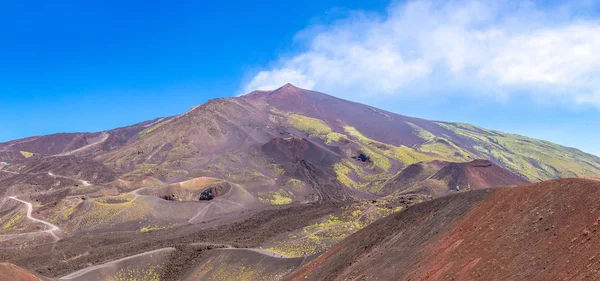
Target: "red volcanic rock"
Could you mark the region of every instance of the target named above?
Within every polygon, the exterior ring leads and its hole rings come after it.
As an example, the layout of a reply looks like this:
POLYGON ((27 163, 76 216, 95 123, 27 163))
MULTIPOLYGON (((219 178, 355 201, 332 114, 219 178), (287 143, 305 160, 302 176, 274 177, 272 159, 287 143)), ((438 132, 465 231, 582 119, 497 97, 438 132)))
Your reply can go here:
POLYGON ((410 165, 396 176, 386 182, 380 193, 387 195, 399 190, 399 192, 407 191, 429 195, 436 196, 444 195, 456 190, 456 186, 459 186, 462 191, 467 190, 469 185, 473 189, 477 189, 525 184, 529 182, 525 179, 495 164, 488 160, 477 159, 470 162, 459 163, 442 161, 422 162, 410 165), (421 184, 423 188, 413 189, 414 186, 421 184))
POLYGON ((507 170, 495 164, 488 160, 477 159, 470 162, 462 163, 449 163, 434 175, 430 178, 441 181, 447 184, 448 188, 455 189, 457 185, 464 190, 470 185, 471 189, 476 189, 524 184, 529 183, 526 179, 507 170))
POLYGON ((278 138, 274 139, 274 143, 278 150, 287 156, 291 158, 298 157, 304 154, 308 148, 308 142, 304 139, 296 137, 290 137, 288 138, 278 138))
POLYGON ((473 280, 597 280, 600 275, 600 242, 600 199, 600 182, 586 179, 560 179, 528 185, 465 192, 443 197, 417 205, 378 221, 350 236, 291 275, 287 280, 473 280))
POLYGON ((13 264, 7 263, 0 263, 0 280, 13 281, 41 281, 47 279, 42 279, 24 269, 17 266, 13 264))

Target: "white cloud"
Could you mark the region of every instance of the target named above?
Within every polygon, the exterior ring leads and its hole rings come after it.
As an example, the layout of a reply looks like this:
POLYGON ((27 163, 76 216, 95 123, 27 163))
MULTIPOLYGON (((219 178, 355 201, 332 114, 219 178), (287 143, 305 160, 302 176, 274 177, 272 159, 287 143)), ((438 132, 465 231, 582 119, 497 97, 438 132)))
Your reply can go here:
POLYGON ((551 7, 542 7, 531 2, 497 1, 458 1, 448 2, 426 1, 391 4, 384 15, 375 16, 358 13, 349 18, 321 28, 306 39, 309 45, 306 50, 294 56, 282 58, 275 68, 258 73, 244 88, 246 92, 256 89, 272 89, 289 82, 298 86, 318 90, 335 95, 355 99, 385 96, 404 96, 417 94, 442 95, 459 92, 475 95, 491 95, 502 98, 526 94, 541 100, 564 103, 600 105, 600 22, 595 18, 581 15, 596 4, 590 1, 551 7))

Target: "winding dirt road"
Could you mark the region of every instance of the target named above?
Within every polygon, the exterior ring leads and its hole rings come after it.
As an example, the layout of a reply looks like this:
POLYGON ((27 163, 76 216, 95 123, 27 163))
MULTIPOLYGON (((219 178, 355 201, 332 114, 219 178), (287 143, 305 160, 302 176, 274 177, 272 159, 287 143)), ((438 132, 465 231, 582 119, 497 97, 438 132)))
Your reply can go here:
POLYGON ((223 248, 218 248, 214 250, 231 250, 250 251, 255 252, 264 255, 276 258, 287 259, 296 259, 305 258, 305 256, 301 257, 287 257, 271 252, 264 250, 260 248, 237 248, 227 244, 214 244, 210 243, 196 242, 198 243, 193 243, 189 245, 195 246, 199 245, 208 246, 223 246, 223 248))
POLYGON ((9 165, 5 164, 4 164, 0 166, 0 171, 13 174, 17 174, 18 175, 19 173, 11 171, 5 170, 3 169, 9 165))
POLYGON ((101 137, 100 140, 97 141, 84 146, 71 151, 58 154, 54 155, 57 156, 64 156, 72 154, 72 153, 84 150, 98 144, 102 143, 107 140, 110 135, 108 133, 104 132, 103 132, 101 137))
POLYGON ((298 259, 302 257, 287 257, 273 253, 273 252, 266 251, 261 249, 251 248, 234 248, 230 247, 232 248, 226 248, 216 249, 219 250, 243 250, 255 252, 263 255, 275 258, 286 259, 298 259))
POLYGON ((81 182, 83 186, 91 186, 91 184, 87 181, 83 180, 79 180, 71 178, 64 176, 54 174, 51 172, 46 173, 50 176, 55 177, 55 178, 58 177, 67 179, 76 180, 81 182))
POLYGON ((111 266, 120 262, 139 257, 156 253, 167 251, 174 251, 177 249, 170 247, 164 248, 151 251, 142 253, 135 255, 123 258, 106 263, 86 268, 80 270, 65 276, 58 279, 60 280, 68 280, 75 279, 95 270, 111 266))
MULTIPOLYGON (((51 228, 40 232, 46 232, 52 235, 57 241, 61 239, 60 238, 55 232, 56 231, 60 232, 61 230, 59 227, 51 223, 33 217, 32 214, 33 208, 32 204, 26 201, 19 199, 15 196, 10 196, 9 199, 15 200, 20 202, 26 205, 27 209, 27 215, 26 213, 27 218, 31 220, 36 222, 41 223, 51 228)), ((23 233, 26 234, 30 234, 28 233, 23 233)))

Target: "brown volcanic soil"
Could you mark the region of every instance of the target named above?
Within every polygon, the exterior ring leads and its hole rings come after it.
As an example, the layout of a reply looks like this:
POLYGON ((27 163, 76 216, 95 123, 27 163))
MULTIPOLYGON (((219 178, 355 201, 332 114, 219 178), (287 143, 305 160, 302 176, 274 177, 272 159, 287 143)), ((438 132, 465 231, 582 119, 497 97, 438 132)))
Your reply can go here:
MULTIPOLYGON (((56 244, 28 245, 27 250, 8 249, 0 251, 0 260, 8 260, 51 276, 60 276, 91 264, 96 264, 162 247, 186 247, 195 242, 224 243, 253 248, 294 231, 303 231, 302 227, 332 214, 354 198, 377 198, 373 202, 392 208, 397 204, 419 202, 441 194, 452 193, 450 188, 470 182, 474 189, 513 183, 511 176, 487 163, 450 164, 435 177, 432 171, 442 169, 413 166, 395 179, 400 186, 390 185, 383 195, 392 194, 385 198, 351 189, 342 185, 332 167, 334 163, 350 159, 370 147, 384 154, 402 152, 401 146, 416 148, 428 141, 420 136, 425 130, 436 136, 444 136, 459 147, 482 157, 493 156, 488 154, 477 154, 471 140, 449 130, 437 122, 407 117, 287 85, 275 91, 255 93, 244 97, 212 100, 164 123, 165 119, 122 128, 122 134, 111 131, 89 134, 63 135, 24 139, 0 145, 0 157, 21 157, 8 168, 20 165, 26 174, 14 176, 1 171, 0 194, 32 193, 27 199, 48 205, 37 209, 41 218, 55 221, 62 214, 69 215, 60 226, 67 229, 70 218, 83 219, 95 210, 106 210, 106 215, 111 217, 131 217, 136 219, 106 220, 100 211, 98 221, 91 220, 93 227, 72 232, 56 244), (146 195, 171 188, 170 184, 201 177, 219 178, 232 185, 215 189, 215 193, 226 192, 209 202, 173 202, 146 195), (347 132, 346 137, 334 142, 301 130, 299 125, 287 119, 294 113, 321 120, 338 133, 346 132, 345 126, 354 127, 371 142, 347 132), (258 213, 257 209, 268 203, 276 204, 288 202, 271 200, 276 195, 292 199, 296 202, 320 201, 316 204, 281 207, 258 213), (172 229, 140 233, 136 211, 153 216, 147 222, 172 229), (53 154, 78 149, 71 157, 31 157, 25 160, 18 150, 53 154), (109 209, 121 203, 126 204, 132 198, 133 205, 146 208, 109 209), (89 180, 94 186, 82 188, 77 180, 89 180), (106 166, 97 166, 98 162, 81 160, 82 155, 100 161, 106 166), (49 171, 69 178, 43 177, 49 171), (231 224, 234 214, 243 213, 243 218, 231 224), (133 193, 113 198, 98 198, 119 195, 119 190, 133 193), (138 136, 139 131, 153 128, 151 133, 138 136), (22 177, 41 176, 36 182, 22 177), (93 146, 109 151, 91 152, 93 146), (39 192, 37 185, 42 185, 47 192, 39 192), (98 142, 105 133, 109 135, 105 141, 98 142), (98 204, 112 205, 108 207, 95 208, 98 204), (133 190, 153 186, 137 193, 133 190), (76 208, 65 208, 72 203, 76 208), (114 233, 97 233, 101 230, 114 233), (182 225, 190 222, 198 225, 182 225)), ((366 168, 358 162, 359 170, 346 175, 361 185, 375 178, 379 185, 405 165, 394 156, 386 173, 382 167, 366 168), (357 173, 362 168, 364 175, 357 173)), ((440 230, 462 213, 483 199, 476 198, 456 206, 448 200, 448 217, 434 218, 440 230)), ((183 258, 172 263, 193 269, 195 254, 182 251, 183 258)), ((181 192, 180 198, 196 198, 204 189, 181 192)), ((416 159, 434 159, 435 153, 427 152, 431 157, 410 156, 416 159)), ((469 194, 483 196, 488 193, 474 191, 469 194)), ((420 215, 428 217, 429 208, 420 215)), ((493 136, 498 133, 480 131, 493 136)), ((164 195, 175 195, 172 190, 164 195)))
POLYGON ((204 280, 208 281, 237 280, 270 281, 279 280, 284 276, 299 267, 304 262, 309 260, 309 258, 284 258, 274 257, 250 250, 246 249, 233 249, 223 248, 205 252, 199 259, 198 265, 192 270, 185 275, 186 279, 175 279, 183 274, 170 278, 165 278, 165 280, 185 280, 189 281, 204 280))
POLYGON ((464 192, 420 204, 381 220, 352 235, 290 276, 289 280, 490 280, 600 280, 600 182, 582 179, 562 179, 528 185, 464 192))
POLYGON ((389 179, 383 187, 380 193, 385 194, 390 194, 397 191, 401 192, 409 188, 416 183, 424 181, 432 176, 437 172, 448 164, 448 162, 442 161, 432 161, 430 162, 421 162, 409 165, 393 178, 389 179))
POLYGON ((0 280, 5 281, 42 281, 48 279, 42 279, 31 273, 13 264, 7 263, 0 263, 0 280))
POLYGON ((91 159, 73 156, 60 156, 56 157, 49 157, 38 160, 33 159, 24 163, 27 165, 19 171, 22 173, 44 173, 51 172, 57 175, 89 181, 91 183, 101 184, 113 181, 117 178, 116 172, 101 163, 91 159))
POLYGON ((349 189, 336 180, 336 175, 332 168, 334 163, 338 162, 340 159, 338 147, 326 147, 320 146, 306 139, 297 137, 291 137, 285 138, 277 137, 261 147, 261 152, 273 161, 273 162, 282 166, 285 171, 281 178, 285 179, 294 178, 299 179, 311 186, 313 190, 318 196, 320 200, 330 202, 337 202, 348 199, 350 194, 359 197, 366 197, 362 193, 349 189))
POLYGON ((176 200, 191 201, 198 201, 200 198, 202 193, 210 189, 215 198, 225 194, 231 190, 230 184, 215 178, 205 177, 200 177, 181 182, 170 184, 167 186, 156 190, 158 196, 162 198, 170 196, 176 200))
POLYGON ((333 126, 334 130, 341 132, 344 131, 339 120, 354 127, 368 137, 388 144, 412 146, 423 142, 417 135, 413 134, 414 129, 405 122, 411 122, 429 130, 434 130, 434 134, 443 131, 448 134, 452 133, 438 126, 431 124, 421 125, 426 120, 408 117, 377 109, 362 104, 351 102, 321 93, 297 88, 289 83, 274 91, 268 92, 261 91, 241 97, 253 104, 265 103, 284 111, 295 112, 308 116, 321 119, 333 126))
MULTIPOLYGON (((305 204, 296 206, 274 207, 269 210, 258 212, 246 212, 238 221, 225 224, 203 224, 189 225, 163 230, 154 231, 146 233, 136 232, 118 232, 82 234, 62 239, 55 244, 31 245, 25 252, 15 248, 8 248, 0 251, 0 260, 22 265, 44 276, 57 277, 71 273, 90 265, 97 265, 121 258, 157 249, 169 247, 187 247, 193 243, 229 244, 238 247, 249 247, 256 248, 278 235, 295 231, 313 223, 318 219, 338 211, 342 205, 326 204, 305 204)), ((192 269, 198 261, 193 258, 187 259, 180 255, 175 262, 182 270, 192 269)), ((195 255, 194 251, 189 252, 183 251, 182 255, 195 255)))
POLYGON ((501 167, 494 164, 488 160, 477 159, 466 163, 450 163, 443 168, 430 178, 445 182, 450 190, 455 190, 457 185, 462 189, 466 189, 468 184, 470 184, 472 189, 476 189, 524 184, 529 183, 526 179, 519 176, 501 167))
POLYGON ((476 159, 470 162, 465 162, 461 163, 441 161, 421 162, 410 165, 403 170, 397 175, 386 182, 381 191, 382 194, 387 195, 392 193, 401 194, 406 194, 417 193, 436 197, 448 194, 454 192, 457 185, 464 191, 470 183, 472 189, 477 189, 525 184, 529 181, 487 160, 476 159))
POLYGON ((0 195, 15 195, 29 193, 39 197, 40 192, 50 191, 54 193, 72 188, 77 189, 81 188, 83 184, 82 180, 88 181, 91 184, 98 184, 107 183, 116 179, 117 175, 114 171, 108 168, 103 164, 88 158, 72 156, 64 156, 60 157, 49 157, 38 159, 33 157, 18 164, 12 165, 2 168, 7 171, 9 167, 13 174, 6 171, 0 171, 0 195))
MULTIPOLYGON (((132 140, 137 139, 138 133, 148 128, 149 125, 153 124, 159 120, 164 121, 174 117, 167 117, 165 118, 158 118, 129 126, 102 132, 90 133, 59 133, 50 135, 31 137, 0 143, 0 160, 6 160, 17 161, 26 159, 19 151, 24 151, 41 154, 43 156, 49 156, 76 150, 96 142, 104 136, 103 134, 109 134, 104 142, 95 145, 97 153, 113 149, 124 145, 132 140)), ((77 154, 94 154, 92 146, 84 151, 79 151, 77 154)), ((73 155, 77 153, 73 152, 73 155)))

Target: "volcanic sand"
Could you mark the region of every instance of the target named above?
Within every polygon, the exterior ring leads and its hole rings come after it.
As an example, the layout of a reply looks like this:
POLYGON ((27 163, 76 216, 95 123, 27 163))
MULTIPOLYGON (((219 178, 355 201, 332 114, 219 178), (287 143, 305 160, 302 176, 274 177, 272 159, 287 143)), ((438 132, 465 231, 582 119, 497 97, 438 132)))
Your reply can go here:
POLYGON ((359 278, 386 280, 472 280, 597 280, 600 275, 600 194, 600 182, 583 179, 561 179, 529 185, 464 192, 416 205, 379 221, 352 235, 290 276, 289 280, 355 280, 359 278))

